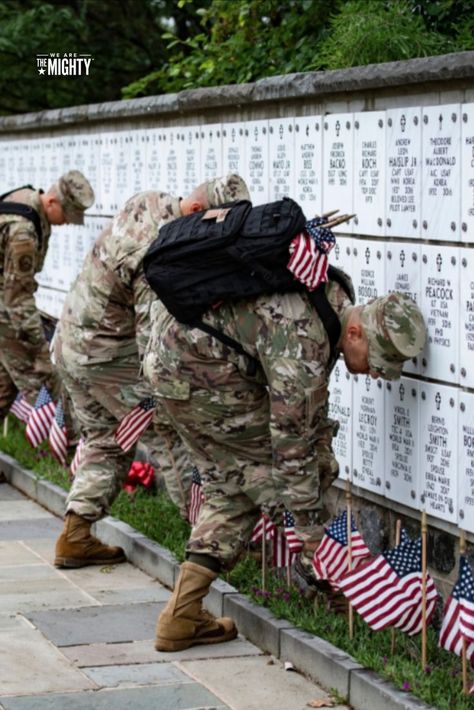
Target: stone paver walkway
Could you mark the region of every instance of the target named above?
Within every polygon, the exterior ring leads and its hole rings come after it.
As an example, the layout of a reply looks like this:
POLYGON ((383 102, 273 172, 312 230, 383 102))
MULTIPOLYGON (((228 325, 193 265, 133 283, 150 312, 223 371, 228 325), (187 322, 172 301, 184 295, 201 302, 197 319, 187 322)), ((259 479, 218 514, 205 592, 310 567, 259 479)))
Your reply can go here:
POLYGON ((226 644, 198 647, 174 654, 157 653, 153 648, 154 629, 157 616, 171 593, 159 583, 129 564, 107 567, 91 567, 78 570, 58 570, 52 564, 55 540, 61 530, 62 522, 6 483, 0 483, 0 709, 5 710, 137 710, 153 709, 166 710, 304 710, 312 701, 328 696, 323 690, 297 673, 285 671, 281 663, 261 651, 242 637, 226 644))

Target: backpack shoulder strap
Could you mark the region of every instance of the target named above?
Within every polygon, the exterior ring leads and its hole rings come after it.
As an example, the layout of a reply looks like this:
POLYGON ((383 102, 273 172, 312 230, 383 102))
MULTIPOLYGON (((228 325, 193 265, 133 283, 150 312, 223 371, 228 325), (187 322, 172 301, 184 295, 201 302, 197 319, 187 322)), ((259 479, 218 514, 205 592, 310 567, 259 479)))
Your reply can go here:
POLYGON ((37 211, 33 208, 31 206, 20 203, 5 201, 0 201, 0 214, 5 214, 18 215, 27 219, 33 223, 36 232, 38 236, 38 240, 40 249, 42 244, 42 229, 40 217, 37 211))
MULTIPOLYGON (((328 335, 330 346, 330 363, 334 359, 336 347, 341 334, 341 324, 339 318, 330 303, 326 294, 325 283, 321 283, 315 291, 307 293, 321 320, 328 335)), ((248 359, 247 376, 255 376, 258 365, 258 359, 248 353, 240 343, 223 332, 204 322, 200 319, 188 324, 192 327, 196 327, 210 335, 248 359)), ((355 301, 355 295, 350 278, 341 270, 336 267, 328 266, 328 280, 336 281, 343 289, 353 304, 355 301)))
POLYGON ((0 201, 4 201, 6 197, 12 194, 17 191, 21 190, 26 189, 34 190, 35 188, 31 185, 23 185, 25 186, 18 187, 8 191, 1 195, 0 196, 0 201))
MULTIPOLYGON (((328 300, 326 293, 325 283, 321 283, 315 291, 307 293, 318 314, 328 335, 330 346, 330 362, 334 358, 336 347, 341 334, 341 326, 339 318, 328 300)), ((342 287, 353 305, 355 301, 355 295, 351 280, 343 271, 331 265, 328 268, 328 280, 337 282, 342 287)))
POLYGON ((321 283, 316 290, 308 293, 309 298, 322 322, 328 336, 330 345, 330 361, 334 358, 335 350, 341 334, 341 325, 338 317, 327 297, 325 290, 325 283, 321 283))

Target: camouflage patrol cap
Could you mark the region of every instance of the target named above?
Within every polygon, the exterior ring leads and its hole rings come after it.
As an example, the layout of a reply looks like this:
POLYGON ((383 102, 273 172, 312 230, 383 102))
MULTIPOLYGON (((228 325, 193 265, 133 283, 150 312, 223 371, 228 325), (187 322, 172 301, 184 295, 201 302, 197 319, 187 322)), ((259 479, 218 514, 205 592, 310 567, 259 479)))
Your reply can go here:
POLYGON ((378 372, 384 379, 391 380, 399 378, 405 361, 414 357, 420 353, 424 346, 426 338, 426 328, 423 317, 416 303, 408 295, 398 292, 394 292, 386 296, 375 299, 363 307, 361 313, 361 319, 368 342, 369 349, 368 356, 370 370, 378 372))
POLYGON ((213 179, 207 182, 207 195, 210 206, 215 207, 231 202, 239 200, 250 200, 250 195, 245 181, 238 174, 229 173, 227 176, 213 179))
POLYGON ((60 177, 56 186, 59 195, 59 199, 65 216, 68 222, 82 225, 84 222, 84 211, 92 205, 95 198, 93 190, 90 184, 83 174, 77 170, 71 170, 60 177))

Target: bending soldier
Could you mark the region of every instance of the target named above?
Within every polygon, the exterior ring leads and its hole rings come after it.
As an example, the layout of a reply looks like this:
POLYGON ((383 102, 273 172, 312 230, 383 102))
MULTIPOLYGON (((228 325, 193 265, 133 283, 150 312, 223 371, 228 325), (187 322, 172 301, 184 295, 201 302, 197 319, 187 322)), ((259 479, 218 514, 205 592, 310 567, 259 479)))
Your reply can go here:
POLYGON ((41 387, 44 383, 52 394, 59 395, 59 385, 50 360, 48 344, 43 329, 41 317, 36 307, 34 295, 37 288, 35 276, 43 267, 52 226, 69 223, 82 224, 84 220, 84 212, 94 202, 94 193, 88 181, 79 171, 72 170, 62 176, 47 192, 37 191, 29 187, 19 189, 5 195, 0 202, 0 259, 2 266, 0 278, 0 420, 6 416, 19 390, 32 406, 41 387))
MULTIPOLYGON (((183 200, 157 191, 135 195, 99 236, 67 298, 55 338, 54 354, 59 373, 70 396, 85 441, 81 459, 67 501, 65 527, 57 542, 55 565, 69 567, 125 561, 123 550, 101 544, 90 532, 91 523, 107 514, 125 479, 133 456, 133 451, 125 453, 115 441, 115 433, 119 421, 138 403, 151 394, 149 387, 140 376, 140 363, 149 335, 149 313, 151 302, 156 299, 143 276, 143 257, 162 225, 178 217, 248 196, 246 185, 236 174, 202 184, 183 200)), ((155 451, 169 492, 183 514, 186 510, 188 484, 181 475, 188 461, 180 440, 165 417, 156 411, 153 430, 143 439, 155 451)))
MULTIPOLYGON (((186 556, 173 595, 158 620, 156 646, 159 651, 176 651, 199 643, 216 643, 234 638, 238 632, 231 618, 214 619, 201 609, 202 600, 220 571, 231 569, 247 544, 263 504, 283 503, 295 516, 295 531, 302 541, 311 540, 325 501, 325 491, 339 471, 332 449, 333 424, 327 417, 329 375, 335 360, 330 357, 329 338, 306 292, 267 295, 222 305, 205 313, 204 321, 238 342, 258 363, 256 376, 249 376, 245 357, 200 330, 178 323, 159 301, 153 307, 151 336, 144 362, 144 373, 174 425, 193 454, 202 475, 205 499, 187 545, 186 556)), ((425 326, 418 306, 405 295, 396 293, 380 298, 365 306, 354 306, 339 283, 331 280, 326 286, 327 297, 337 315, 342 328, 336 351, 341 353, 350 372, 389 379, 399 378, 404 361, 417 355, 425 342, 425 326)))

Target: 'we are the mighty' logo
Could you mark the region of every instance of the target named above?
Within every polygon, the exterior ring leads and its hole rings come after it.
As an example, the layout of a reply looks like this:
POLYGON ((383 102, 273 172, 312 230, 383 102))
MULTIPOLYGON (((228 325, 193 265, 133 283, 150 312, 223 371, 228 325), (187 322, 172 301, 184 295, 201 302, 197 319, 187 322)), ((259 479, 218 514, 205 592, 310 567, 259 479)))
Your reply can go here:
POLYGON ((39 75, 63 77, 70 76, 89 76, 90 69, 93 58, 90 54, 85 54, 72 52, 60 53, 36 54, 36 60, 39 75))

